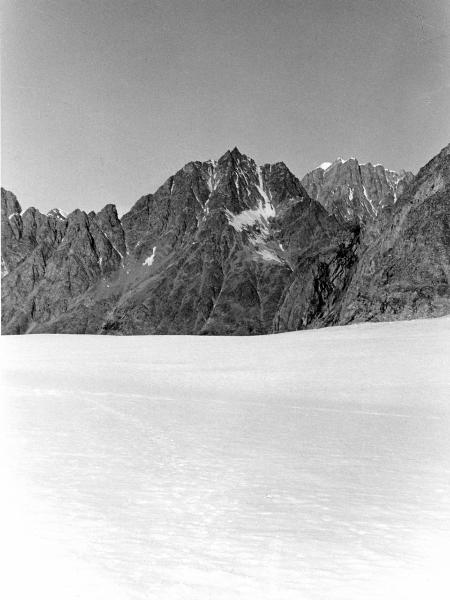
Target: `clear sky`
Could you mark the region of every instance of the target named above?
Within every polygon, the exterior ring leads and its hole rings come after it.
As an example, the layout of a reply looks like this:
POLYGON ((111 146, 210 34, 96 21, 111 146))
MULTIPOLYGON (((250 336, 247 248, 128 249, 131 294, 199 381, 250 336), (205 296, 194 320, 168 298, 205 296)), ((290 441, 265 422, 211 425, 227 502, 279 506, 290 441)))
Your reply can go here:
POLYGON ((122 214, 142 195, 154 191, 163 181, 189 161, 217 158, 234 145, 260 163, 283 160, 298 177, 323 162, 340 156, 381 163, 390 168, 417 170, 450 141, 450 1, 444 0, 2 0, 2 185, 16 194, 23 207, 33 205, 45 212, 56 205, 68 212, 77 207, 94 211, 112 201, 122 214))

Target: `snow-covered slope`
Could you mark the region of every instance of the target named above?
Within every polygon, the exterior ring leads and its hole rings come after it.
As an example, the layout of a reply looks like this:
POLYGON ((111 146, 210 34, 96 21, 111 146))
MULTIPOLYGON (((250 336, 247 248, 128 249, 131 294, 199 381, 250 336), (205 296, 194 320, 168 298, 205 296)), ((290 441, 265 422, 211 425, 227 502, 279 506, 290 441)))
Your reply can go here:
POLYGON ((253 338, 181 337, 27 336, 0 338, 2 352, 2 456, 7 458, 5 478, 7 561, 2 578, 10 599, 180 599, 345 600, 449 598, 448 561, 450 549, 450 419, 449 396, 450 318, 430 320, 360 325, 253 338))

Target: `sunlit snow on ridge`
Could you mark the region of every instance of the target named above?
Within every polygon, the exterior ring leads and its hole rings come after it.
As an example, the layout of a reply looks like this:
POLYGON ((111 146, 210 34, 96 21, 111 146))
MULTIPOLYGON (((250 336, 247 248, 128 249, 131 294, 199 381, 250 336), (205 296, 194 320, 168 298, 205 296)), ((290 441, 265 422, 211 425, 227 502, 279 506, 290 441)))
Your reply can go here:
POLYGON ((361 600, 447 599, 449 594, 447 562, 450 550, 450 458, 448 390, 450 319, 373 324, 253 338, 58 336, 2 337, 2 456, 8 460, 4 474, 5 525, 2 534, 8 548, 2 576, 8 598, 108 600, 156 599, 361 600))
POLYGON ((56 219, 64 221, 67 220, 67 215, 65 212, 58 208, 54 208, 47 212, 47 216, 56 218, 56 219))

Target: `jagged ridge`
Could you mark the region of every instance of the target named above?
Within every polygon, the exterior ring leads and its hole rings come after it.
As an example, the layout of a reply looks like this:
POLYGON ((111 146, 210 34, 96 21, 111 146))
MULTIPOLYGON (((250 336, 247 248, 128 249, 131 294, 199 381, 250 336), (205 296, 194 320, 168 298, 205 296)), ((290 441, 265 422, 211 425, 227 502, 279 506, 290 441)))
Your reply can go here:
POLYGON ((387 169, 379 164, 373 165, 369 162, 361 165, 355 157, 345 160, 339 158, 331 163, 324 163, 303 177, 302 183, 310 196, 321 203, 329 213, 334 215, 341 223, 363 223, 374 220, 383 208, 392 207, 403 193, 414 178, 413 173, 403 171, 399 173, 387 169))
POLYGON ((302 179, 307 188, 316 190, 324 205, 310 197, 302 184, 282 163, 259 166, 236 148, 215 161, 188 163, 153 194, 142 197, 120 220, 114 205, 107 205, 98 213, 75 210, 67 216, 56 209, 44 215, 32 207, 23 213, 15 195, 2 189, 2 333, 49 332, 137 334, 258 334, 366 320, 440 314, 448 311, 449 244, 448 239, 448 204, 449 176, 447 147, 413 179, 409 175, 397 176, 378 166, 360 165, 354 160, 323 166, 302 179), (434 238, 425 255, 417 252, 414 273, 405 266, 414 234, 425 244, 430 236, 434 238), (347 201, 326 203, 323 193, 329 194, 334 180, 334 197, 346 190, 347 201), (386 291, 386 269, 404 284, 400 292, 395 286, 386 291), (376 195, 376 201, 364 202, 359 194, 361 186, 376 195), (348 189, 354 189, 350 208, 348 189), (420 299, 411 302, 412 289, 420 299), (390 247, 390 255, 379 252, 390 247))

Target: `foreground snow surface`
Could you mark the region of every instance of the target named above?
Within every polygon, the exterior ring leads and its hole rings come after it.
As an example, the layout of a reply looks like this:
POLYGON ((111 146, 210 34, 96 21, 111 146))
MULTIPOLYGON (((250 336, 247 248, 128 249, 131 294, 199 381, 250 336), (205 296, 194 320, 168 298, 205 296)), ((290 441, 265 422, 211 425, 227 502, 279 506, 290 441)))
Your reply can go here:
POLYGON ((450 424, 449 393, 450 318, 397 323, 371 324, 254 338, 31 336, 2 338, 2 425, 4 548, 2 586, 6 585, 5 598, 60 600, 191 599, 324 600, 450 598, 448 559, 450 555, 450 424))

